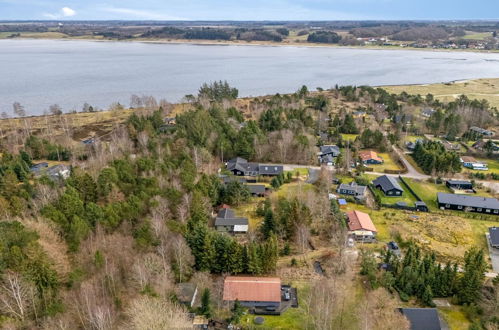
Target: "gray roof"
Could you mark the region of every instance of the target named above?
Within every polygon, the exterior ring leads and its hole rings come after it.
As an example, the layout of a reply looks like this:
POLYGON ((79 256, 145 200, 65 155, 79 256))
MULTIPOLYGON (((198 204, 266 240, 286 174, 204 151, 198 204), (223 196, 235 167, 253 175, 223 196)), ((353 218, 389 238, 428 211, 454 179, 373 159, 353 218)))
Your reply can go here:
POLYGON ((47 170, 47 174, 50 176, 59 176, 61 171, 69 170, 69 167, 65 165, 60 164, 48 168, 47 170))
POLYGON ((413 204, 415 204, 415 206, 427 206, 425 202, 423 201, 417 201, 413 204))
POLYGON ((247 163, 247 160, 241 157, 237 157, 232 159, 231 159, 227 162, 230 163, 247 163))
POLYGON ((228 208, 224 208, 219 211, 215 221, 215 226, 237 225, 248 225, 248 219, 246 218, 235 217, 235 214, 233 210, 228 208))
POLYGON ((244 162, 228 162, 227 167, 228 170, 237 170, 241 172, 254 172, 258 171, 259 164, 257 163, 248 163, 248 162, 244 160, 244 162))
POLYGON ((264 194, 266 189, 264 185, 246 185, 247 186, 251 194, 264 194))
POLYGON ((324 146, 320 146, 320 151, 321 155, 325 155, 330 154, 334 156, 336 156, 340 154, 340 149, 338 146, 334 145, 322 145, 324 146))
POLYGON ((283 166, 281 165, 261 164, 259 164, 258 167, 258 171, 260 175, 267 175, 271 174, 273 175, 277 175, 283 172, 283 166))
POLYGON ((48 167, 48 163, 46 162, 41 162, 43 163, 34 164, 30 169, 31 172, 38 172, 42 170, 43 169, 48 167))
POLYGON ((499 245, 499 227, 489 227, 489 232, 491 245, 499 245))
POLYGON ((345 190, 354 191, 359 194, 364 194, 367 188, 366 186, 359 185, 355 182, 353 181, 348 184, 345 184, 343 183, 339 185, 338 190, 345 190))
POLYGON ((410 330, 440 330, 442 329, 437 309, 433 308, 400 308, 401 313, 410 321, 410 330))
POLYGON ((384 192, 394 189, 395 189, 399 190, 403 192, 403 190, 396 179, 395 177, 384 175, 379 177, 372 181, 374 185, 376 188, 379 184, 381 187, 384 192))
POLYGON ((326 155, 321 155, 320 158, 321 162, 324 163, 332 163, 334 162, 334 158, 333 155, 329 154, 324 154, 326 155))
POLYGON ((481 208, 492 209, 499 209, 499 200, 495 198, 492 198, 477 196, 462 195, 447 193, 438 192, 437 195, 438 202, 444 204, 457 205, 461 205, 465 207, 481 208))
POLYGON ((470 181, 462 180, 448 180, 447 183, 449 183, 451 185, 470 185, 471 183, 470 181))

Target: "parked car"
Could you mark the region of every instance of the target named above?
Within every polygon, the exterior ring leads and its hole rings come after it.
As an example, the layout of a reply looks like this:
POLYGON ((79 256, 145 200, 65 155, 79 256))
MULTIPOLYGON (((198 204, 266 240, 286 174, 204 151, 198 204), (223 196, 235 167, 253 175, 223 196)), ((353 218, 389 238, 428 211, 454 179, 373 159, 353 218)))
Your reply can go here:
POLYGON ((393 241, 392 241, 388 243, 387 242, 387 247, 388 251, 389 251, 396 256, 400 256, 401 255, 401 251, 397 243, 393 241))

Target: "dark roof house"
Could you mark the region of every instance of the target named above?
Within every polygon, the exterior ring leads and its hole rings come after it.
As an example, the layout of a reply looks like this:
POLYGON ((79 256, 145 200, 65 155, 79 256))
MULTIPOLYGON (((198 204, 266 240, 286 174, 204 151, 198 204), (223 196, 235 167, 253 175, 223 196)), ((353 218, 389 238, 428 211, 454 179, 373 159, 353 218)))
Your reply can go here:
POLYGON ((489 227, 489 239, 490 245, 494 248, 499 248, 499 227, 489 227))
POLYGON ((479 196, 475 196, 454 194, 438 192, 437 195, 437 200, 439 208, 444 209, 458 210, 491 214, 499 215, 499 200, 495 198, 491 198, 479 196))
POLYGON ((471 182, 470 181, 462 180, 447 180, 446 182, 446 186, 452 189, 461 190, 469 190, 473 189, 473 186, 471 182))
POLYGON ((256 176, 260 175, 269 176, 277 176, 283 172, 283 166, 281 165, 262 164, 256 163, 252 163, 243 158, 238 157, 233 159, 232 159, 227 162, 227 169, 235 175, 244 176, 256 176))
POLYGON ((48 167, 48 163, 46 162, 41 162, 43 163, 34 164, 30 169, 30 171, 36 175, 38 174, 44 169, 48 167))
POLYGON ((403 193, 403 189, 395 178, 391 176, 383 175, 373 180, 373 184, 375 188, 382 190, 386 196, 401 196, 403 193))
POLYGON ((362 199, 365 195, 367 190, 366 186, 359 185, 355 182, 353 181, 348 184, 344 184, 344 183, 340 184, 337 190, 338 193, 347 195, 351 195, 362 199))
POLYGON ((441 322, 438 313, 437 309, 433 308, 399 308, 400 312, 410 321, 410 330, 441 330, 442 328, 441 322))
POLYGON ((248 230, 248 218, 236 217, 234 211, 229 208, 222 208, 218 213, 215 219, 215 226, 216 230, 221 232, 238 233, 246 233, 248 230))
POLYGON ((248 188, 252 196, 264 196, 266 191, 266 187, 263 185, 246 185, 248 188))
POLYGON ((480 134, 486 136, 493 136, 494 134, 494 132, 479 127, 473 126, 471 126, 470 129, 472 131, 480 134))
POLYGON ((430 108, 427 108, 423 109, 421 113, 422 115, 423 116, 428 118, 432 116, 436 111, 434 109, 430 108))

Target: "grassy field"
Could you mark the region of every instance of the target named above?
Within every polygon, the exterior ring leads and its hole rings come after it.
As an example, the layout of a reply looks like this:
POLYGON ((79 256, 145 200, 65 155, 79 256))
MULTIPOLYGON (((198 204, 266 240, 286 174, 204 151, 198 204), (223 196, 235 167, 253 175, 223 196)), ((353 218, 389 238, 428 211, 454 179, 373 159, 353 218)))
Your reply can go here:
POLYGON ((342 138, 344 141, 348 140, 353 141, 357 138, 358 134, 341 134, 342 138))
POLYGON ((387 86, 382 88, 386 89, 388 92, 400 94, 403 90, 410 94, 418 94, 425 95, 429 93, 433 94, 438 99, 442 101, 452 101, 460 95, 465 94, 470 98, 481 99, 485 99, 493 106, 499 107, 499 78, 493 78, 489 79, 485 79, 469 80, 443 84, 410 85, 396 86, 387 86))
POLYGON ((420 180, 408 178, 403 178, 407 183, 415 192, 427 205, 431 210, 438 210, 438 205, 436 200, 438 192, 443 192, 448 193, 452 192, 443 184, 439 184, 439 185, 420 180))
POLYGON ((470 323, 463 312, 460 306, 452 306, 450 307, 439 307, 438 309, 440 313, 448 325, 451 330, 465 330, 469 329, 470 323))
POLYGON ((379 155, 383 160, 383 164, 378 164, 380 165, 374 164, 369 164, 365 166, 372 168, 373 168, 375 172, 382 172, 385 170, 398 170, 402 169, 392 158, 389 153, 378 153, 378 157, 379 155))
POLYGON ((463 38, 463 39, 472 40, 484 40, 487 38, 493 37, 491 32, 487 32, 479 33, 468 31, 464 37, 463 38))

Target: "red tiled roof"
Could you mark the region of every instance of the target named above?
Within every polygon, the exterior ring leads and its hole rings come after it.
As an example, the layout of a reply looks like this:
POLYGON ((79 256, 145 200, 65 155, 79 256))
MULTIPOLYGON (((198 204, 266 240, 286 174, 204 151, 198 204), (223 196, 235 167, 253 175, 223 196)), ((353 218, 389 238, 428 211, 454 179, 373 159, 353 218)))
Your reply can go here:
POLYGON ((362 161, 366 161, 372 159, 376 160, 380 162, 383 160, 378 156, 376 152, 371 150, 366 150, 364 151, 359 152, 359 157, 360 157, 362 161))
POLYGON ((268 277, 249 277, 229 276, 225 278, 224 284, 223 301, 235 301, 236 299, 240 301, 251 301, 274 302, 281 302, 281 282, 280 278, 268 277))
POLYGON ((348 225, 350 231, 365 230, 370 231, 377 232, 376 228, 373 223, 369 215, 365 213, 356 210, 352 211, 346 212, 349 220, 348 225))

